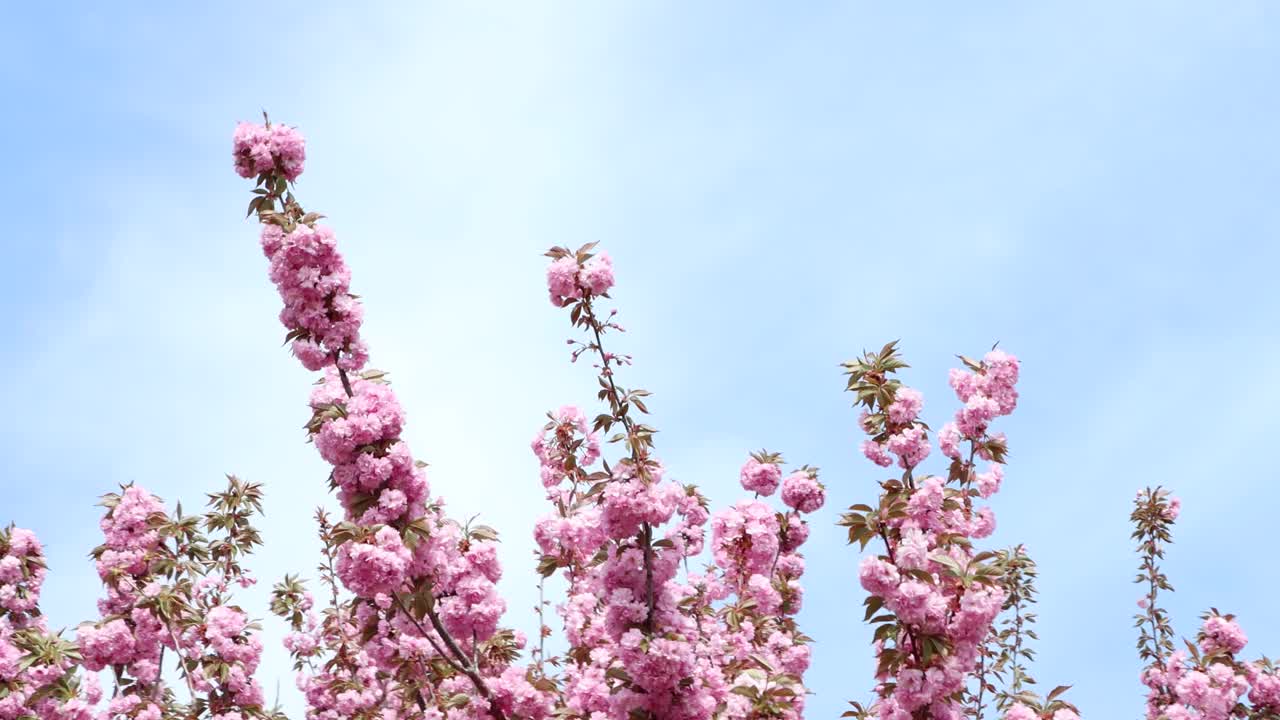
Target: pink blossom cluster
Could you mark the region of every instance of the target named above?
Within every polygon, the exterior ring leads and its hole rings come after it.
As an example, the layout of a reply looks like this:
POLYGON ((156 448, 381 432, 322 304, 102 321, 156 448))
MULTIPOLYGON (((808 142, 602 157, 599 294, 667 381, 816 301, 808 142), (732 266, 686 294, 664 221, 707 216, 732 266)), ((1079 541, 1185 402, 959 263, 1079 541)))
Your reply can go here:
POLYGON ((547 270, 547 283, 552 304, 558 307, 564 306, 568 301, 580 299, 587 295, 605 295, 614 284, 614 274, 611 260, 607 253, 601 253, 585 259, 579 256, 567 256, 557 259, 550 264, 547 270))
MULTIPOLYGON (((216 720, 243 720, 261 716, 263 696, 254 678, 262 647, 240 610, 226 607, 228 579, 250 583, 224 544, 211 544, 200 532, 198 519, 169 516, 160 500, 135 484, 102 498, 106 511, 100 523, 105 540, 92 554, 107 594, 98 603, 102 618, 78 626, 75 644, 49 632, 34 603, 44 572, 38 541, 25 529, 0 534, 0 582, 21 582, 14 595, 24 602, 0 608, 0 720, 36 717, 42 720, 158 720, 175 715, 178 702, 162 676, 164 653, 172 650, 187 683, 189 707, 203 706, 216 720), (105 707, 96 672, 109 668, 117 685, 105 707), (6 560, 10 557, 22 558, 25 567, 6 560)), ((253 534, 252 528, 235 520, 236 529, 253 534)), ((246 487, 232 479, 232 487, 246 487)), ((254 504, 257 495, 245 495, 254 504)))
POLYGON ((782 485, 781 498, 784 504, 798 512, 808 514, 816 511, 822 507, 825 502, 825 486, 818 480, 816 472, 801 470, 788 475, 782 485))
POLYGON ((745 462, 740 471, 740 483, 744 489, 762 496, 771 496, 781 483, 782 471, 780 463, 768 457, 759 458, 752 456, 745 462))
POLYGON ((261 235, 261 245, 270 262, 270 278, 276 286, 285 305, 280 314, 281 323, 288 329, 293 353, 307 369, 315 371, 334 364, 348 371, 360 370, 367 361, 367 349, 360 337, 364 306, 350 293, 351 274, 337 248, 334 232, 325 225, 304 222, 295 225, 287 231, 277 223, 264 224, 261 235))
POLYGON ((859 580, 878 607, 890 612, 892 632, 877 635, 876 652, 880 661, 877 716, 883 720, 908 720, 919 717, 959 719, 965 710, 956 700, 969 681, 1007 595, 996 583, 962 581, 960 574, 981 562, 968 539, 984 538, 994 530, 995 520, 990 508, 974 508, 973 497, 989 497, 997 491, 1004 472, 998 464, 979 476, 973 468, 973 457, 1003 458, 1004 440, 986 435, 990 419, 1011 411, 1016 401, 1017 359, 995 350, 968 372, 952 370, 952 385, 965 407, 939 433, 940 450, 955 461, 947 477, 916 475, 916 468, 930 454, 926 428, 918 419, 923 408, 922 394, 888 377, 901 366, 891 344, 878 354, 848 365, 853 379, 850 386, 868 407, 859 424, 873 437, 863 445, 864 454, 879 466, 888 466, 895 454, 903 477, 887 485, 878 512, 867 505, 844 520, 865 543, 878 539, 884 542, 884 555, 864 557, 859 568, 859 580), (970 455, 964 459, 959 450, 961 441, 970 444, 970 455), (970 408, 981 408, 982 420, 970 408))
MULTIPOLYGON (((148 690, 160 681, 160 662, 162 647, 166 644, 172 645, 164 625, 156 615, 139 604, 148 596, 159 589, 150 569, 162 540, 156 527, 167 518, 163 502, 139 486, 130 484, 117 495, 107 496, 107 510, 100 522, 105 542, 95 551, 97 570, 108 592, 97 604, 103 618, 97 623, 80 625, 77 636, 86 669, 96 671, 108 667, 119 668, 148 690)), ((150 712, 151 702, 145 702, 135 711, 150 712)))
POLYGON ((42 546, 33 532, 24 528, 11 527, 7 529, 0 529, 0 615, 9 618, 13 627, 22 628, 38 605, 42 585, 46 575, 46 569, 42 546))
MULTIPOLYGON (((244 612, 225 604, 229 578, 226 565, 217 564, 215 574, 202 576, 185 586, 167 585, 151 567, 167 554, 159 528, 171 521, 160 499, 138 486, 130 484, 118 495, 108 496, 106 513, 100 524, 105 538, 97 553, 98 570, 109 592, 98 604, 104 618, 97 623, 81 625, 76 632, 85 669, 93 671, 109 668, 134 681, 124 693, 116 694, 107 708, 108 717, 123 716, 158 720, 165 711, 161 700, 164 690, 161 663, 166 648, 190 663, 184 672, 191 696, 201 693, 213 716, 223 720, 246 720, 263 702, 262 690, 254 677, 262 649, 260 638, 249 630, 244 612), (158 598, 177 592, 183 600, 165 608, 158 598), (175 614, 176 608, 185 608, 190 614, 175 614)), ((246 585, 250 580, 238 572, 235 578, 246 585)))
POLYGON ((668 479, 660 462, 645 458, 639 466, 629 458, 616 462, 598 501, 607 541, 604 558, 584 580, 589 594, 605 599, 588 628, 566 632, 570 635, 586 634, 590 646, 607 649, 608 653, 592 653, 599 672, 621 671, 629 681, 613 688, 606 704, 594 709, 614 718, 625 718, 634 713, 648 713, 656 717, 705 718, 723 698, 727 688, 713 658, 705 656, 695 619, 682 610, 681 603, 688 597, 689 588, 677 579, 684 560, 701 547, 707 515, 701 495, 668 479), (658 544, 646 542, 671 519, 677 519, 658 544))
POLYGON ((466 645, 492 637, 505 606, 494 585, 501 573, 491 541, 464 538, 458 525, 445 521, 439 502, 428 507, 429 489, 423 468, 415 462, 406 444, 399 437, 405 418, 391 386, 377 378, 353 377, 343 384, 338 370, 330 369, 324 382, 312 392, 311 405, 314 414, 313 439, 322 457, 334 465, 332 481, 346 510, 348 520, 367 530, 339 549, 337 571, 345 585, 360 597, 372 599, 402 591, 419 582, 430 582, 443 597, 439 610, 446 628, 466 645), (430 530, 429 537, 410 548, 409 525, 430 530))
POLYGON ((995 348, 985 355, 979 368, 971 365, 969 370, 951 369, 949 383, 964 406, 956 413, 955 424, 963 438, 976 438, 982 436, 993 419, 1010 414, 1017 407, 1018 394, 1015 387, 1019 377, 1020 365, 1016 357, 995 348))
POLYGON ((255 677, 263 648, 259 635, 252 631, 247 617, 239 608, 227 605, 215 605, 206 612, 203 633, 188 633, 188 647, 195 645, 190 655, 200 658, 200 670, 193 674, 195 690, 207 693, 210 706, 219 720, 249 720, 253 715, 252 710, 261 707, 264 701, 263 691, 255 677), (190 635, 195 635, 194 642, 190 642, 190 635))
POLYGON ((1170 720, 1224 720, 1234 716, 1247 698, 1252 713, 1250 717, 1265 717, 1280 711, 1280 676, 1269 662, 1239 662, 1233 656, 1244 648, 1244 633, 1234 622, 1222 616, 1211 614, 1201 629, 1199 647, 1204 654, 1191 657, 1183 650, 1172 652, 1163 664, 1148 668, 1141 678, 1149 689, 1147 715, 1148 719, 1166 718, 1170 720))
POLYGON ((78 691, 70 697, 61 697, 49 691, 58 683, 65 681, 75 669, 70 657, 54 661, 23 662, 36 644, 51 640, 45 619, 39 612, 38 602, 45 575, 45 562, 42 548, 34 533, 21 527, 0 528, 0 720, 13 720, 34 715, 41 720, 91 720, 93 707, 100 700, 101 692, 94 677, 90 676, 78 682, 78 691))
POLYGON ((294 128, 279 124, 265 125, 242 122, 237 125, 233 137, 233 153, 235 168, 240 177, 249 178, 266 174, 278 173, 290 182, 294 181, 303 171, 305 159, 305 146, 303 136, 294 128))
POLYGON ((332 482, 351 521, 368 526, 415 520, 424 515, 429 492, 425 471, 416 464, 408 447, 399 437, 405 422, 404 413, 390 385, 377 379, 353 378, 348 381, 350 397, 336 370, 330 369, 324 380, 311 394, 310 403, 314 418, 312 439, 321 457, 333 465, 332 482))
POLYGON ((583 502, 584 484, 590 480, 589 470, 599 461, 601 451, 598 433, 589 429, 583 412, 575 406, 563 406, 551 415, 551 421, 539 431, 530 445, 539 463, 539 474, 549 500, 557 511, 541 518, 535 526, 534 539, 543 555, 555 559, 559 567, 582 567, 604 544, 606 540, 600 508, 593 503, 583 502))
POLYGON ((926 427, 917 419, 923 404, 922 394, 912 388, 902 387, 897 390, 894 401, 882 413, 888 418, 883 432, 875 433, 869 424, 870 415, 864 412, 861 425, 874 437, 864 442, 862 448, 864 455, 878 465, 887 467, 893 464, 893 456, 897 456, 898 466, 909 471, 928 457, 930 450, 926 427))
POLYGON ((636 717, 689 719, 758 717, 767 704, 769 717, 798 718, 803 709, 802 675, 808 665, 809 650, 792 617, 800 608, 803 560, 797 551, 809 532, 799 513, 816 511, 825 500, 825 490, 813 471, 804 468, 783 479, 779 458, 764 452, 748 460, 739 475, 745 489, 766 497, 783 488, 783 502, 793 510, 779 513, 760 500, 745 500, 711 519, 701 493, 668 479, 663 463, 651 456, 637 424, 627 413, 631 406, 647 412, 635 393, 622 393, 611 381, 619 358, 600 347, 600 336, 617 325, 597 317, 593 298, 608 290, 614 280, 606 256, 553 249, 547 280, 554 305, 571 307, 573 321, 595 331, 594 340, 582 346, 599 354, 600 384, 613 412, 596 425, 622 424, 630 437, 626 455, 603 472, 591 471, 601 452, 582 412, 572 407, 558 410, 532 443, 544 486, 557 511, 540 522, 534 534, 549 570, 562 569, 569 583, 568 600, 558 607, 570 646, 563 676, 562 705, 579 717, 622 719, 636 717), (708 519, 712 521, 714 565, 704 574, 680 572, 689 559, 702 551, 708 519))

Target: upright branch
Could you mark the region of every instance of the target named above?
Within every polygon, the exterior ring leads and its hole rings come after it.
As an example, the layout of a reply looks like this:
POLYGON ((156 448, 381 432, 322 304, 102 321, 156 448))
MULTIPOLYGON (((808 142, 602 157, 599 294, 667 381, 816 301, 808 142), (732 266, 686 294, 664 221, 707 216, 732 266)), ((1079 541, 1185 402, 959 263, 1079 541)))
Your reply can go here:
MULTIPOLYGON (((509 665, 514 635, 497 627, 506 605, 497 594, 496 532, 483 526, 464 527, 445 516, 442 502, 430 500, 424 469, 399 436, 405 416, 383 372, 364 368, 369 355, 360 334, 364 308, 350 289, 351 274, 337 248, 334 231, 319 222, 323 216, 303 209, 291 186, 302 171, 306 151, 297 130, 267 121, 262 125, 242 123, 236 130, 232 147, 237 173, 258 183, 248 209, 262 224, 261 244, 285 307, 279 318, 288 330, 285 339, 304 368, 327 373, 311 397, 312 417, 306 428, 322 457, 334 466, 329 481, 343 503, 346 517, 328 535, 336 549, 335 575, 357 598, 354 612, 364 644, 379 640, 406 646, 412 672, 365 654, 375 673, 361 681, 360 711, 395 705, 423 712, 422 685, 443 683, 456 674, 468 679, 471 691, 436 697, 437 712, 473 702, 493 718, 505 719, 510 693, 521 691, 520 682, 504 683, 502 697, 491 686, 509 665)), ((342 677, 326 676, 317 680, 333 690, 330 698, 317 691, 311 705, 319 713, 331 702, 351 704, 340 698, 342 677)))
POLYGON ((647 413, 647 391, 621 387, 616 371, 631 360, 606 348, 608 333, 623 329, 599 308, 614 282, 611 260, 588 245, 576 251, 553 247, 547 276, 552 305, 567 309, 572 325, 583 330, 586 338, 570 340, 574 361, 585 354, 596 360, 598 397, 607 407, 589 426, 580 410, 568 405, 554 412, 533 443, 544 485, 557 513, 540 521, 535 536, 541 549, 540 572, 545 575, 561 570, 567 574, 570 600, 561 610, 569 645, 563 678, 565 702, 575 715, 652 720, 707 718, 799 719, 804 709, 802 676, 809 662, 808 638, 799 631, 793 616, 800 609, 803 560, 798 551, 809 533, 802 515, 820 509, 826 497, 816 468, 802 466, 783 478, 781 455, 763 452, 752 455, 739 473, 743 487, 756 496, 710 516, 705 499, 694 486, 672 483, 653 451, 653 428, 640 422, 636 413, 647 413), (704 574, 688 572, 689 561, 702 551, 706 521, 711 520, 714 563, 704 574), (622 457, 597 472, 589 468, 601 458, 598 434, 621 446, 622 457), (599 686, 594 678, 603 676, 609 695, 583 698, 581 692, 599 686), (785 510, 780 512, 763 501, 779 489, 785 510))
POLYGON ((1028 669, 1028 664, 1034 660, 1035 652, 1029 645, 1029 641, 1038 639, 1033 626, 1038 616, 1031 610, 1037 601, 1035 584, 1037 568, 1022 544, 999 552, 996 561, 1002 572, 1001 584, 1007 594, 1000 628, 992 635, 996 651, 992 666, 992 674, 1004 683, 995 696, 998 710, 1007 711, 1014 703, 1034 701, 1035 697, 1026 694, 1027 686, 1036 684, 1028 669))
MULTIPOLYGON (((592 352, 597 360, 599 399, 607 403, 610 412, 598 416, 593 423, 593 431, 609 433, 615 425, 622 425, 622 431, 609 437, 609 443, 624 443, 626 469, 647 486, 656 482, 655 474, 661 472, 652 456, 654 429, 633 419, 632 408, 647 414, 647 407, 643 399, 651 394, 647 390, 622 390, 616 382, 615 371, 618 366, 631 363, 630 356, 613 354, 604 348, 604 337, 610 331, 624 331, 613 319, 617 311, 604 318, 599 316, 596 306, 598 298, 608 298, 608 291, 614 283, 612 264, 608 254, 593 255, 591 251, 597 243, 590 243, 575 251, 555 246, 545 254, 554 261, 548 269, 549 288, 553 303, 570 309, 570 319, 573 325, 589 332, 588 341, 569 340, 575 346, 574 359, 584 352, 592 352)), ((653 565, 653 524, 646 519, 640 525, 636 541, 643 554, 646 613, 644 628, 647 633, 653 633, 655 604, 653 565)))
POLYGON ((1254 720, 1277 720, 1280 716, 1280 676, 1274 663, 1265 656, 1251 662, 1238 658, 1249 640, 1233 614, 1223 614, 1214 607, 1201 615, 1202 624, 1194 642, 1184 640, 1185 650, 1173 648, 1171 623, 1166 612, 1157 605, 1159 590, 1173 590, 1157 564, 1171 540, 1171 529, 1180 514, 1181 502, 1164 488, 1146 488, 1136 495, 1131 519, 1142 563, 1136 582, 1147 586, 1138 604, 1142 611, 1135 616, 1135 626, 1139 631, 1139 657, 1148 664, 1140 677, 1147 688, 1147 717, 1169 720, 1247 718, 1254 720))
POLYGON ((1159 591, 1174 591, 1159 564, 1164 557, 1165 547, 1172 542, 1171 528, 1180 511, 1180 500, 1163 488, 1145 488, 1136 495, 1130 519, 1134 526, 1131 538, 1136 541, 1141 564, 1135 582, 1144 586, 1144 593, 1138 602, 1140 611, 1134 615, 1135 627, 1139 632, 1137 647, 1139 658, 1149 667, 1163 665, 1170 653, 1174 652, 1173 631, 1167 611, 1159 606, 1159 591))
POLYGON ((929 428, 919 417, 924 402, 921 393, 902 384, 894 375, 906 366, 893 342, 844 365, 855 404, 863 409, 858 425, 870 437, 863 445, 863 453, 881 468, 897 463, 901 475, 881 481, 878 505, 856 504, 843 515, 840 524, 848 529, 849 543, 880 543, 884 554, 863 558, 858 575, 867 592, 865 619, 876 625, 872 641, 878 658, 876 702, 870 709, 855 703, 851 715, 922 719, 963 713, 964 690, 981 656, 982 646, 1005 600, 995 553, 975 551, 971 540, 988 537, 994 528, 994 515, 989 507, 975 508, 975 499, 991 497, 999 489, 1007 447, 1004 435, 988 432, 991 421, 1015 409, 1018 359, 994 349, 980 363, 962 358, 968 371, 952 370, 951 383, 964 407, 939 432, 939 447, 952 461, 947 478, 919 473, 920 464, 930 455, 929 428), (984 474, 974 471, 977 458, 994 463, 984 474))

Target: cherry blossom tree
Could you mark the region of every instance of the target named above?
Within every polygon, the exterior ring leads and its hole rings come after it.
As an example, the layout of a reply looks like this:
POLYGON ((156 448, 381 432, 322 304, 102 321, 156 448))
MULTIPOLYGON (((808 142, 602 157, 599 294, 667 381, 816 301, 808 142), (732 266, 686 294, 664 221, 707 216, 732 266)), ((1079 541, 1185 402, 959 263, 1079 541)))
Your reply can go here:
MULTIPOLYGON (((309 396, 306 427, 342 513, 315 512, 322 553, 315 577, 287 576, 273 587, 269 611, 290 628, 284 640, 311 720, 766 720, 804 717, 811 641, 796 622, 803 603, 804 545, 828 493, 815 466, 788 464, 778 451, 749 452, 739 473, 743 497, 718 509, 697 487, 670 479, 647 420, 652 394, 629 383, 634 359, 612 349, 622 326, 610 295, 616 280, 611 258, 593 246, 549 249, 546 276, 550 304, 569 321, 571 360, 593 367, 596 408, 571 403, 550 411, 530 442, 547 505, 532 538, 538 575, 564 579, 564 597, 538 602, 539 636, 531 640, 506 625, 494 528, 457 518, 431 490, 425 466, 403 439, 406 416, 385 372, 369 367, 370 349, 361 335, 363 308, 333 231, 294 194, 306 162, 305 143, 295 127, 241 122, 233 136, 234 170, 256 184, 247 212, 260 224, 260 244, 283 305, 279 314, 292 355, 319 378, 309 396)), ((997 522, 990 502, 1003 483, 1010 444, 994 424, 1017 409, 1020 360, 998 347, 950 372, 959 407, 935 433, 923 420, 923 395, 897 378, 907 366, 894 342, 844 364, 864 440, 862 452, 885 476, 874 501, 851 504, 838 523, 864 554, 856 569, 877 664, 868 697, 851 701, 846 717, 886 720, 1078 720, 1064 685, 1038 696, 1032 675, 1037 568, 1024 547, 983 549, 997 522), (939 471, 926 469, 936 444, 939 471)), ((253 523, 262 510, 263 486, 231 476, 194 516, 131 484, 101 498, 103 543, 91 552, 103 588, 96 617, 68 632, 54 631, 38 606, 47 563, 36 535, 13 525, 0 531, 0 720, 284 720, 284 713, 266 703, 257 677, 262 650, 258 612, 238 605, 235 592, 256 582, 245 561, 262 543, 253 523)), ((1149 720, 1280 718, 1280 679, 1271 660, 1239 660, 1247 638, 1233 616, 1210 609, 1195 640, 1176 650, 1172 621, 1157 601, 1171 587, 1160 566, 1180 504, 1164 489, 1139 492, 1133 513, 1144 591, 1135 620, 1149 720)))

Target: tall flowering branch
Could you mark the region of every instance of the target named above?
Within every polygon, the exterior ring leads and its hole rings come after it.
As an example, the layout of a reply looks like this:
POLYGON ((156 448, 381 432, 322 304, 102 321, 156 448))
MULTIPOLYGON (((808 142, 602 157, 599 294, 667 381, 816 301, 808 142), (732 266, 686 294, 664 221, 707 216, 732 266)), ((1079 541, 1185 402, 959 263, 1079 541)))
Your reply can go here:
POLYGON ((1035 700, 1023 691, 1024 685, 1035 684, 1025 665, 1033 660, 1034 652, 1027 641, 1037 639, 1032 627, 1037 617, 1029 608, 1036 602, 1034 581, 1037 574, 1035 562, 1026 554, 1024 545, 1017 546, 997 552, 994 562, 1000 570, 1000 583, 1006 594, 1001 617, 984 644, 973 680, 966 692, 966 711, 968 716, 978 720, 985 717, 988 699, 993 699, 998 710, 1006 710, 1017 701, 1035 700))
POLYGON ((441 712, 464 705, 483 716, 506 718, 515 696, 527 690, 509 664, 523 640, 497 625, 506 605, 495 590, 500 571, 495 553, 496 532, 484 526, 466 527, 447 518, 441 501, 430 499, 423 463, 415 460, 400 435, 405 416, 383 372, 364 369, 369 354, 359 334, 363 308, 350 289, 351 274, 337 248, 333 230, 319 223, 323 216, 303 209, 290 187, 303 170, 303 139, 294 129, 269 123, 239 125, 232 143, 237 173, 258 182, 248 210, 262 223, 261 244, 284 304, 280 317, 295 355, 306 368, 327 373, 311 397, 312 417, 306 428, 322 457, 334 466, 329 481, 344 506, 345 518, 328 536, 336 548, 336 576, 358 599, 354 610, 368 664, 377 680, 395 679, 394 686, 380 699, 372 686, 365 688, 362 703, 394 704, 424 712, 432 704, 441 712))
POLYGON ((1035 701, 1025 693, 1026 686, 1036 684, 1028 669, 1028 664, 1034 660, 1035 652, 1029 645, 1029 641, 1038 639, 1033 627, 1038 615, 1030 610, 1036 602, 1036 587, 1037 567, 1022 545, 998 552, 997 563, 1002 572, 1001 584, 1007 594, 1000 626, 993 636, 996 652, 991 670, 994 676, 1002 681, 1003 686, 996 694, 996 707, 1004 712, 1017 702, 1035 701))
MULTIPOLYGON (((554 306, 570 308, 571 323, 589 333, 588 342, 570 340, 579 347, 573 352, 575 360, 582 352, 593 352, 598 360, 599 398, 607 402, 610 412, 597 417, 593 426, 596 431, 608 432, 616 425, 621 425, 624 431, 611 437, 609 442, 624 442, 628 457, 623 460, 640 483, 651 485, 662 470, 652 455, 654 429, 633 419, 632 408, 642 413, 648 413, 644 400, 650 393, 641 389, 625 391, 616 384, 615 368, 631 363, 631 357, 612 354, 604 348, 603 338, 610 331, 623 331, 622 327, 613 321, 614 313, 603 319, 596 313, 595 298, 606 297, 614 282, 612 263, 607 254, 592 255, 593 242, 574 252, 557 246, 545 254, 553 260, 547 271, 550 296, 554 306)), ((646 632, 653 633, 655 605, 653 569, 653 522, 646 517, 641 523, 637 541, 643 553, 646 613, 644 624, 646 632)))
POLYGON ((1280 676, 1274 663, 1266 657, 1250 662, 1237 659, 1247 643, 1247 636, 1231 614, 1222 614, 1215 607, 1201 615, 1202 625, 1195 642, 1184 641, 1186 650, 1175 650, 1171 638, 1173 633, 1167 612, 1157 606, 1158 591, 1173 591, 1159 567, 1164 548, 1173 541, 1171 529, 1180 512, 1181 502, 1166 490, 1158 487, 1145 489, 1137 494, 1131 519, 1142 562, 1137 582, 1146 585, 1146 594, 1137 601, 1142 611, 1135 616, 1135 627, 1139 630, 1138 655, 1147 664, 1141 679, 1148 689, 1146 717, 1150 720, 1225 720, 1232 717, 1268 720, 1280 719, 1280 676))
MULTIPOLYGON (((917 467, 929 455, 928 426, 918 419, 923 404, 921 395, 892 376, 905 366, 892 342, 845 365, 849 378, 848 387, 864 410, 859 424, 871 438, 863 444, 864 455, 884 468, 896 459, 902 475, 881 482, 879 506, 853 505, 839 523, 848 528, 850 542, 865 548, 872 541, 882 544, 884 554, 865 557, 858 572, 863 586, 870 594, 866 601, 866 618, 877 626, 873 637, 877 658, 878 699, 869 710, 855 704, 852 714, 899 720, 957 715, 961 710, 958 699, 979 656, 981 645, 1004 600, 992 553, 975 553, 969 538, 987 537, 995 526, 990 509, 972 510, 972 458, 967 465, 953 464, 950 478, 917 474, 917 467)), ((1003 439, 988 438, 986 424, 1000 412, 997 404, 982 404, 983 416, 966 417, 965 435, 974 448, 969 458, 982 451, 988 459, 1003 460, 1003 439)), ((977 367, 982 386, 1005 398, 1015 398, 1016 359, 994 356, 989 379, 986 366, 977 367)), ((961 435, 949 424, 942 435, 943 452, 958 459, 961 435)), ((968 393, 979 381, 968 378, 961 387, 968 393)), ((998 480, 989 487, 988 497, 998 486, 998 480)))
POLYGON ((533 443, 545 488, 556 512, 540 521, 535 537, 542 551, 541 573, 566 572, 570 600, 560 607, 570 650, 555 665, 564 665, 562 700, 571 717, 663 718, 798 718, 803 709, 803 674, 809 663, 808 638, 799 632, 792 617, 800 608, 803 561, 798 551, 809 531, 800 514, 816 511, 826 498, 814 468, 801 467, 783 479, 780 455, 760 452, 742 467, 741 483, 757 497, 710 516, 705 498, 691 485, 681 486, 666 479, 664 466, 653 456, 653 429, 633 419, 632 409, 647 414, 646 391, 620 388, 614 370, 631 360, 604 349, 603 337, 618 330, 614 312, 603 318, 595 303, 614 285, 612 262, 587 246, 576 251, 553 247, 547 275, 552 304, 569 309, 571 323, 587 331, 586 341, 571 340, 574 360, 588 352, 597 358, 599 398, 608 408, 589 427, 583 412, 569 405, 553 413, 533 443), (705 523, 711 518, 714 563, 703 574, 687 571, 688 560, 703 550, 705 523), (624 457, 598 471, 590 468, 602 457, 598 435, 616 428, 622 429, 608 440, 622 446, 624 457), (781 487, 785 511, 776 511, 761 500, 781 487), (660 539, 663 524, 679 519, 660 539))
POLYGON ((1173 588, 1158 565, 1164 556, 1165 547, 1172 542, 1171 528, 1179 513, 1181 502, 1166 490, 1159 487, 1138 492, 1130 518, 1134 526, 1132 537, 1137 543, 1141 561, 1136 582, 1145 586, 1145 592, 1138 602, 1140 612, 1135 615, 1135 627, 1140 631, 1137 646, 1139 656, 1148 666, 1161 665, 1174 650, 1173 631, 1167 612, 1159 606, 1158 595, 1161 590, 1172 592, 1173 588))
MULTIPOLYGON (((963 406, 938 432, 938 447, 951 461, 946 478, 920 473, 920 464, 930 455, 929 427, 918 418, 923 406, 922 395, 894 377, 905 365, 894 342, 844 365, 849 378, 847 387, 863 410, 859 424, 868 437, 862 452, 881 468, 896 464, 902 473, 880 483, 882 491, 877 505, 857 504, 841 517, 852 544, 880 543, 884 554, 864 558, 858 575, 868 593, 865 618, 876 625, 872 641, 878 658, 876 700, 869 709, 856 702, 846 715, 896 720, 960 717, 965 712, 966 690, 981 659, 994 620, 1006 603, 1007 593, 1001 582, 1002 568, 995 553, 975 551, 972 540, 988 537, 996 523, 990 507, 976 507, 976 500, 990 498, 1000 488, 1008 445, 1003 434, 990 432, 990 422, 1016 408, 1019 364, 1015 357, 994 349, 979 362, 961 357, 966 369, 951 371, 950 383, 963 406), (979 473, 978 459, 991 464, 979 473)), ((1059 690, 1033 712, 1061 720, 1075 717, 1074 709, 1058 700, 1059 690)), ((1034 711, 1028 705, 1014 705, 1007 718, 1034 711)))

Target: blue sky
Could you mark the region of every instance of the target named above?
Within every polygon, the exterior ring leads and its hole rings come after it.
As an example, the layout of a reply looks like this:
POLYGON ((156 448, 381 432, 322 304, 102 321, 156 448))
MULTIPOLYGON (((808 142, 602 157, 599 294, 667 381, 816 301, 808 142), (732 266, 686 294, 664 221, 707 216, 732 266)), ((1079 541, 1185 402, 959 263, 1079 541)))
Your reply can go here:
MULTIPOLYGON (((479 512, 503 532, 510 623, 530 631, 535 593, 529 537, 541 491, 527 442, 548 408, 594 397, 589 370, 566 362, 567 321, 544 301, 542 250, 598 240, 616 259, 626 350, 636 357, 624 380, 652 390, 659 448, 675 478, 700 484, 721 505, 737 498, 736 471, 749 450, 765 447, 822 468, 831 503, 814 521, 804 625, 816 639, 809 717, 837 717, 847 699, 867 699, 872 665, 853 552, 834 525, 839 508, 874 497, 879 471, 856 455, 859 438, 837 363, 899 337, 934 424, 955 409, 944 379, 954 353, 978 354, 996 342, 1023 358, 1022 406, 1004 425, 1013 447, 994 544, 1025 543, 1041 565, 1040 682, 1074 684, 1073 697, 1092 718, 1135 717, 1142 707, 1130 621, 1137 595, 1127 519, 1132 494, 1147 483, 1171 486, 1186 501, 1167 568, 1178 591, 1170 601, 1180 633, 1194 633, 1197 612, 1211 605, 1239 614, 1256 653, 1280 649, 1273 553, 1277 478, 1266 452, 1280 429, 1276 270, 1280 263, 1280 94, 1280 7, 1265 3, 620 3, 386 3, 359 9, 298 3, 7 8, 0 26, 5 274, 0 300, 11 338, 0 346, 2 520, 37 529, 53 565, 44 604, 56 624, 90 617, 98 590, 86 554, 97 542, 95 497, 131 480, 192 506, 229 471, 267 485, 266 549, 254 560, 264 586, 245 603, 265 615, 264 588, 285 572, 311 570, 310 509, 326 500, 324 464, 302 440, 310 376, 287 356, 254 226, 242 219, 250 188, 230 170, 231 127, 260 113, 301 127, 311 143, 300 198, 331 218, 365 300, 374 365, 389 370, 411 416, 406 438, 432 466, 432 484, 460 516, 479 512)), ((272 664, 286 705, 298 707, 274 620, 267 623, 272 664)))

